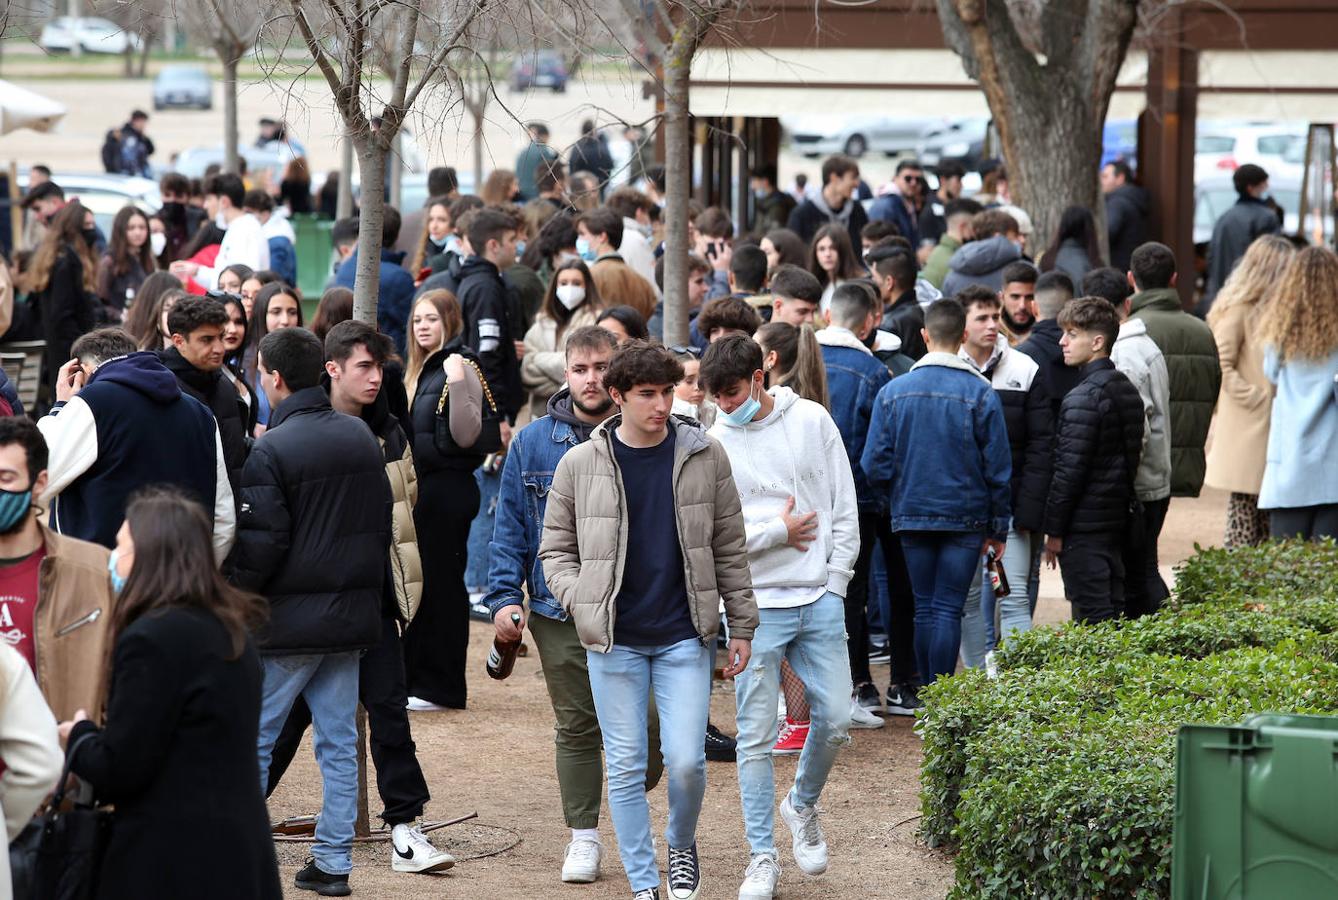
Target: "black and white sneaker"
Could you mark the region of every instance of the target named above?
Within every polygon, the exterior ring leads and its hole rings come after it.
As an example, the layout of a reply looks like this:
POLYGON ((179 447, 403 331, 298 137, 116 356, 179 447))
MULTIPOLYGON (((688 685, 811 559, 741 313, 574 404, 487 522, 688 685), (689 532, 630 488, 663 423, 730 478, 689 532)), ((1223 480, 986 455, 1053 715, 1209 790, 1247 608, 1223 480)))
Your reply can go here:
POLYGON ((708 722, 705 738, 705 753, 707 760, 712 761, 735 762, 737 754, 736 740, 725 734, 708 722))
POLYGON ((696 900, 700 892, 701 884, 700 869, 697 852, 696 843, 685 849, 668 848, 668 887, 670 900, 696 900))
POLYGON ((869 646, 869 651, 868 662, 872 665, 886 665, 891 661, 890 644, 886 639, 882 640, 871 640, 869 646))
POLYGON ((858 685, 855 689, 855 698, 858 705, 865 710, 875 715, 882 715, 884 711, 881 696, 876 686, 871 683, 866 682, 858 685))
POLYGON ((889 688, 886 701, 886 715, 914 716, 916 711, 922 708, 923 704, 918 695, 914 685, 908 683, 892 685, 889 688))
POLYGON ((661 896, 658 886, 644 889, 634 892, 633 900, 660 900, 661 896))
POLYGON ((324 872, 316 864, 314 859, 309 858, 305 867, 295 875, 295 885, 298 889, 313 891, 322 896, 347 896, 351 894, 348 873, 336 875, 324 872))
POLYGON ((392 869, 397 872, 416 873, 435 873, 451 868, 457 862, 452 855, 435 847, 416 825, 410 823, 394 825, 392 832, 392 869))

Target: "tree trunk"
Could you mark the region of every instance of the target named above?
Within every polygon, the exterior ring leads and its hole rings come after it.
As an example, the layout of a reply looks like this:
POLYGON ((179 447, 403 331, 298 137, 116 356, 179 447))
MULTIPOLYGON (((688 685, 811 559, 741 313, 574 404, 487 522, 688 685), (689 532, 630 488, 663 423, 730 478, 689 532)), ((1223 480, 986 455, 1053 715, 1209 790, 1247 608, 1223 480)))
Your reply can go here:
POLYGON ((142 46, 137 62, 136 77, 141 79, 147 76, 147 63, 150 55, 152 42, 154 37, 154 33, 150 31, 146 31, 141 34, 142 46))
POLYGON ((346 133, 341 144, 339 189, 336 207, 336 219, 350 218, 354 213, 353 183, 352 178, 354 163, 354 152, 353 139, 346 133))
POLYGON ((379 292, 379 268, 383 228, 386 150, 376 135, 358 137, 358 159, 361 178, 361 200, 359 220, 358 259, 354 292, 354 318, 374 326, 377 322, 377 304, 379 292))
POLYGON ((684 52, 676 38, 665 59, 664 117, 666 198, 665 215, 665 249, 663 338, 666 345, 686 345, 689 338, 689 312, 688 307, 689 202, 691 195, 692 151, 689 110, 689 86, 692 51, 684 52))
POLYGON ((237 87, 238 55, 231 47, 225 50, 221 48, 219 53, 223 66, 224 130, 224 172, 239 174, 237 87))
POLYGON ((391 153, 392 160, 390 170, 389 203, 398 210, 402 210, 402 186, 404 166, 403 157, 403 131, 398 131, 395 136, 393 143, 393 149, 391 153))
POLYGON ((125 48, 122 54, 123 72, 123 77, 127 79, 134 77, 134 71, 135 49, 129 38, 129 34, 127 31, 127 40, 125 48))
POLYGON ((481 192, 483 185, 483 170, 484 166, 483 149, 483 143, 484 115, 486 103, 485 97, 485 103, 471 108, 473 123, 472 145, 474 188, 475 192, 481 192))

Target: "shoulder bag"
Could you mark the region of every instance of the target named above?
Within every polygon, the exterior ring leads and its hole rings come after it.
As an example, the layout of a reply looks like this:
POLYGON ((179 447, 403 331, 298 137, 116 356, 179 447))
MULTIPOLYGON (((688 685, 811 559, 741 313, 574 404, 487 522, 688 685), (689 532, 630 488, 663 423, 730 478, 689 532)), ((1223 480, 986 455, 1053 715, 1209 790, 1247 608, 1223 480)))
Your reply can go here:
POLYGON ((465 447, 458 445, 451 433, 449 420, 448 399, 450 384, 448 379, 444 386, 437 406, 434 428, 434 443, 437 451, 446 456, 485 455, 498 452, 503 448, 500 429, 502 418, 489 384, 475 361, 466 358, 464 362, 476 372, 482 388, 485 403, 482 412, 482 422, 478 437, 472 445, 465 447))

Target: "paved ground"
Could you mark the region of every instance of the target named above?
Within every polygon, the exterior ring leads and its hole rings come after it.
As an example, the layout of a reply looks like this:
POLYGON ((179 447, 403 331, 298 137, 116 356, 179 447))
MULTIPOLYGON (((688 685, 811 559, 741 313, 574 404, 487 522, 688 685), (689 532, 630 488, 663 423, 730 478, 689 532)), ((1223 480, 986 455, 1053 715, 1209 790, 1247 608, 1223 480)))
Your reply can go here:
MULTIPOLYGON (((392 874, 384 849, 359 848, 354 876, 355 896, 401 900, 442 897, 493 900, 539 896, 599 900, 629 896, 616 856, 608 859, 605 880, 589 887, 562 886, 557 878, 565 838, 552 760, 551 713, 536 657, 521 659, 508 682, 492 682, 482 674, 488 629, 475 624, 471 648, 472 697, 469 711, 414 715, 413 723, 422 761, 434 798, 429 817, 447 819, 477 811, 477 821, 436 832, 439 843, 467 854, 482 853, 520 841, 500 855, 462 862, 449 875, 432 877, 392 874)), ((937 900, 945 895, 952 877, 950 860, 915 843, 920 748, 907 720, 896 719, 884 730, 854 732, 854 744, 839 760, 822 802, 833 861, 829 872, 817 880, 803 877, 783 851, 784 897, 790 900, 861 897, 882 900, 937 900)), ((699 837, 706 882, 703 899, 732 898, 747 860, 734 766, 714 763, 708 765, 709 789, 699 837)), ((1219 543, 1224 523, 1225 495, 1207 491, 1201 499, 1173 501, 1161 547, 1166 569, 1193 552, 1193 543, 1219 543)), ((303 749, 270 805, 274 818, 316 811, 320 780, 308 748, 303 749)), ((1068 618, 1056 573, 1045 573, 1040 618, 1048 623, 1068 618)), ((733 732, 733 701, 728 687, 721 685, 713 698, 713 722, 733 732)), ((289 886, 304 852, 300 846, 284 846, 282 876, 289 886)), ((651 797, 654 819, 662 830, 665 812, 665 792, 658 788, 651 797)), ((793 776, 793 758, 777 760, 778 784, 793 776)), ((615 843, 607 817, 603 835, 611 850, 615 843)), ((311 896, 288 887, 289 897, 311 896)), ((886 678, 885 669, 875 669, 875 678, 886 678)))

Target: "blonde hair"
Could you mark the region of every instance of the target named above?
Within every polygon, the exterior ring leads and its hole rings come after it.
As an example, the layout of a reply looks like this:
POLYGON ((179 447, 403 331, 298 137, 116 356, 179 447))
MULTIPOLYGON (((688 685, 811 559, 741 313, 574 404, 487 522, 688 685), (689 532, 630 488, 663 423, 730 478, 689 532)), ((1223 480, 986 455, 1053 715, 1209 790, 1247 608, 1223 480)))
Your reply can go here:
POLYGON ((1323 359, 1338 349, 1338 255, 1325 247, 1306 247, 1292 257, 1263 313, 1259 326, 1262 344, 1275 346, 1281 359, 1323 359))
POLYGON ((1256 305, 1266 303, 1295 254, 1295 247, 1287 239, 1274 235, 1258 237, 1250 246, 1215 298, 1207 319, 1210 325, 1214 325, 1231 308, 1242 305, 1256 305))
POLYGON ((412 402, 426 360, 456 337, 462 329, 463 323, 460 305, 454 294, 444 288, 425 292, 412 303, 408 322, 406 326, 408 350, 404 382, 407 396, 412 402), (427 350, 421 347, 413 335, 413 316, 418 306, 425 302, 432 304, 441 316, 442 324, 442 340, 438 346, 427 350))
POLYGON ((802 398, 810 400, 830 409, 825 363, 813 328, 807 324, 797 327, 786 323, 773 321, 758 328, 755 338, 765 353, 775 350, 778 356, 777 371, 773 376, 773 383, 789 387, 802 398))

